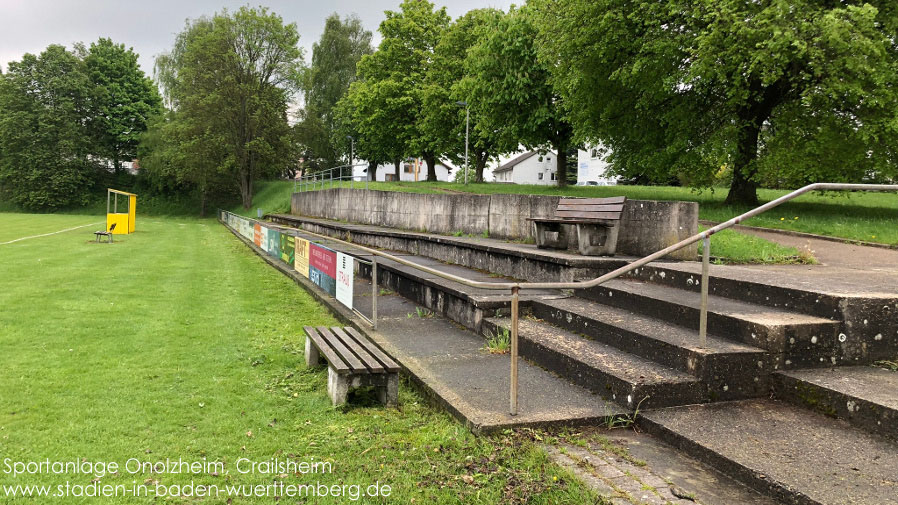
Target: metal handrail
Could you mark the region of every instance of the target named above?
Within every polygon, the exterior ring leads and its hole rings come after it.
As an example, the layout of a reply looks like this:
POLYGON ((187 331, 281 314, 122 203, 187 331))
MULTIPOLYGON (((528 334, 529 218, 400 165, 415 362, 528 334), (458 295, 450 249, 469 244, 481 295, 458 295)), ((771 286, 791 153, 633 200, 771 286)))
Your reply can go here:
POLYGON ((868 184, 815 183, 803 187, 742 214, 649 255, 588 281, 558 282, 493 282, 475 281, 418 264, 384 252, 303 229, 303 232, 329 240, 345 244, 364 251, 451 281, 457 282, 470 287, 499 290, 510 289, 512 297, 511 304, 511 374, 510 415, 517 415, 517 386, 519 291, 523 289, 584 289, 598 286, 678 250, 691 245, 701 240, 703 244, 700 321, 699 340, 702 347, 706 346, 710 236, 767 211, 810 191, 898 191, 898 185, 868 184))

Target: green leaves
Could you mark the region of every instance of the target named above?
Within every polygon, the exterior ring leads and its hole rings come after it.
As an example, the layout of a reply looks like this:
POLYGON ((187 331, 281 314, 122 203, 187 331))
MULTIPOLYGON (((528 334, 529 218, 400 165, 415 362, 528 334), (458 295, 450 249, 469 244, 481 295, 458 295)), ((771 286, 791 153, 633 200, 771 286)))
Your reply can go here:
POLYGON ((192 21, 177 37, 172 51, 156 59, 157 74, 167 99, 175 111, 170 121, 181 123, 176 130, 182 135, 183 151, 178 157, 187 161, 177 169, 193 173, 179 178, 195 181, 203 192, 212 176, 239 191, 245 209, 251 207, 254 180, 284 172, 294 163, 293 133, 287 122, 287 105, 297 88, 296 80, 302 63, 302 53, 298 46, 299 36, 295 24, 284 24, 282 18, 264 8, 243 7, 232 14, 224 11, 211 17, 192 21))
POLYGON ((581 138, 601 141, 613 151, 612 165, 618 173, 663 181, 674 175, 687 184, 710 185, 722 167, 730 168, 735 194, 752 202, 758 182, 779 186, 791 186, 822 180, 879 180, 896 176, 896 132, 894 127, 898 102, 898 52, 894 43, 898 34, 895 2, 871 2, 859 5, 782 2, 707 1, 531 0, 528 5, 538 14, 540 59, 553 64, 553 81, 581 138))
POLYGON ((10 63, 8 72, 0 77, 0 184, 10 195, 13 201, 29 210, 52 210, 86 203, 99 170, 95 159, 100 150, 84 125, 91 118, 93 101, 96 91, 91 83, 83 60, 60 45, 51 45, 38 56, 27 54, 23 56, 22 61, 10 63))

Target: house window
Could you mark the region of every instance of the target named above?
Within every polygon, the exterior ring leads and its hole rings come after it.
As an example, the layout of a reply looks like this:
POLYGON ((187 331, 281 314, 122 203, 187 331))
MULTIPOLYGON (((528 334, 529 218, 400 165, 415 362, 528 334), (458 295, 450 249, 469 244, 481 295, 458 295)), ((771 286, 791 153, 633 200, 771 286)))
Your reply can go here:
POLYGON ((408 163, 404 164, 404 172, 407 173, 414 173, 414 168, 412 164, 411 163, 408 163))
POLYGON ((538 173, 538 180, 543 180, 544 176, 544 174, 542 173, 538 173))
POLYGON ((553 172, 551 174, 551 181, 556 181, 557 179, 556 174, 557 173, 553 172))
POLYGON ((598 149, 592 149, 591 152, 591 159, 599 159, 600 157, 600 153, 598 149))

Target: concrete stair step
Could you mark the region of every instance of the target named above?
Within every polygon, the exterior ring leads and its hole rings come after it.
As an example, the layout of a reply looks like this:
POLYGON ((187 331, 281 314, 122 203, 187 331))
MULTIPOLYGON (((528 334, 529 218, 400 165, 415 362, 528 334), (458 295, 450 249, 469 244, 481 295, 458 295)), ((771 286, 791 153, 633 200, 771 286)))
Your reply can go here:
POLYGON ((531 301, 530 308, 533 316, 560 327, 649 360, 690 374, 701 379, 707 387, 709 399, 728 400, 765 396, 769 391, 769 374, 772 367, 769 353, 760 348, 709 335, 705 348, 699 345, 698 332, 639 313, 575 297, 558 299, 543 299, 531 301))
POLYGON ((758 399, 671 408, 639 413, 637 422, 643 429, 728 475, 763 493, 789 504, 841 505, 845 504, 870 505, 898 504, 898 444, 886 438, 875 435, 819 413, 778 401, 758 399))
POLYGON ((793 370, 776 373, 773 378, 775 394, 780 399, 846 420, 853 425, 898 441, 898 372, 870 366, 856 366, 821 369, 793 370))
MULTIPOLYGON (((839 322, 823 318, 755 304, 717 296, 709 296, 708 313, 708 323, 709 333, 762 348, 779 355, 774 362, 774 368, 781 368, 805 366, 819 366, 827 360, 839 360, 839 322)), ((689 328, 697 330, 699 324, 700 304, 700 293, 641 281, 616 279, 594 288, 576 291, 578 296, 608 305, 631 310, 689 328)))
MULTIPOLYGON (((684 372, 678 371, 602 343, 590 340, 566 330, 538 320, 522 317, 519 321, 519 350, 521 356, 542 366, 579 385, 631 409, 690 404, 707 400, 703 386, 698 379, 684 372)), ((485 335, 496 334, 499 328, 510 329, 510 320, 506 318, 489 318, 484 320, 483 331, 485 335)))

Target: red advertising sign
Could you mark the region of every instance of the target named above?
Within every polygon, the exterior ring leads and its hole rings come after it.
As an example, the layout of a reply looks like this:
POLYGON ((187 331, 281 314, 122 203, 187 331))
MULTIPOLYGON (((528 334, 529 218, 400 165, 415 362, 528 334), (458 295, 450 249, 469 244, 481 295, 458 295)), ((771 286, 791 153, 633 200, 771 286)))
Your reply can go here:
POLYGON ((310 265, 316 268, 331 278, 336 279, 336 253, 328 249, 319 246, 315 244, 310 244, 310 265))

